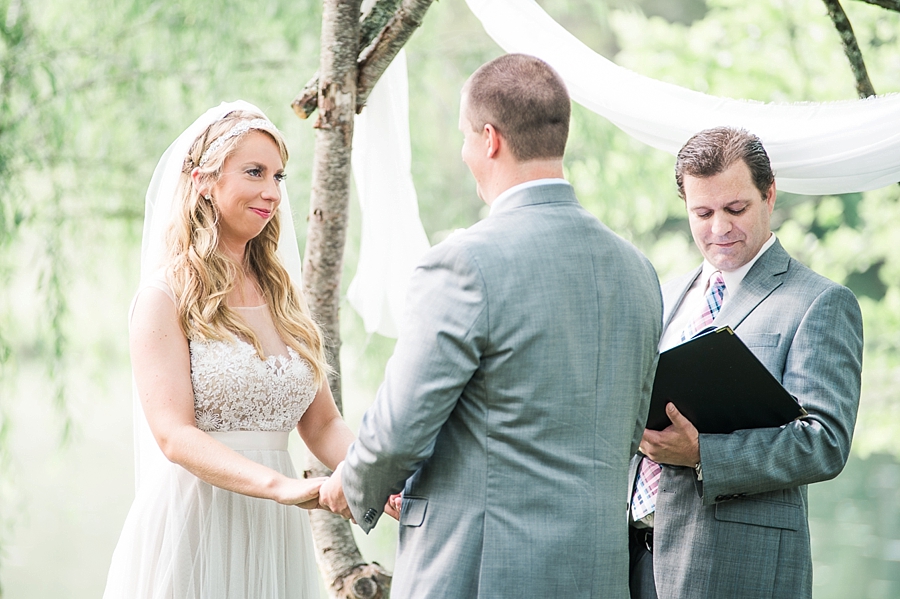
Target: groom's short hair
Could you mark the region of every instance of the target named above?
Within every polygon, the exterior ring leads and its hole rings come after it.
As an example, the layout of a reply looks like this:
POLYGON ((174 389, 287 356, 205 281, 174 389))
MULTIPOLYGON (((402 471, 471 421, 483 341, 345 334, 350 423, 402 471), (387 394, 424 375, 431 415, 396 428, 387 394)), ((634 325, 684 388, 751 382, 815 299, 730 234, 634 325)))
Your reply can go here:
POLYGON ((507 54, 482 65, 469 79, 462 90, 467 100, 467 117, 476 131, 481 131, 486 124, 491 124, 506 141, 514 157, 520 162, 536 159, 563 157, 568 134, 571 105, 565 84, 557 72, 545 62, 535 57, 522 54, 507 54))

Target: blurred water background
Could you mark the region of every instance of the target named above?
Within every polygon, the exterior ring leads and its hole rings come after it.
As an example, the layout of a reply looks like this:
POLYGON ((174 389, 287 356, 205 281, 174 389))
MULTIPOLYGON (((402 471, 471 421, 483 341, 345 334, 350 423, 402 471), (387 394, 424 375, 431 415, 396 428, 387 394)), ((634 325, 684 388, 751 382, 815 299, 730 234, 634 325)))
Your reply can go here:
MULTIPOLYGON (((259 105, 285 133, 291 150, 287 181, 301 248, 304 242, 314 130, 292 114, 288 104, 317 67, 321 4, 318 0, 272 0, 267 3, 123 0, 0 0, 0 586, 3 599, 92 599, 101 596, 110 558, 133 495, 131 400, 126 314, 136 284, 144 192, 159 154, 200 112, 221 101, 242 98, 259 105)), ((870 192, 819 197, 779 194, 772 225, 787 251, 818 272, 850 287, 859 297, 865 321, 863 392, 852 457, 839 478, 809 487, 816 599, 891 599, 900 597, 900 256, 896 232, 900 217, 900 186, 870 192)), ((710 94, 766 102, 853 100, 856 88, 839 40, 820 0, 538 0, 551 15, 593 49, 638 73, 710 94)), ((472 70, 500 53, 461 0, 435 2, 407 47, 414 179, 423 223, 432 243, 486 215, 470 175, 459 158, 458 93, 472 70)), ((672 157, 636 142, 593 113, 575 106, 564 168, 583 205, 648 255, 664 281, 700 263, 672 179, 672 157)), ((345 303, 342 312, 345 415, 353 429, 373 398, 394 342, 364 333, 359 319, 345 303)), ((900 14, 860 2, 844 2, 877 92, 900 93, 900 14)), ((358 535, 365 557, 392 568, 397 525, 385 520, 370 536, 358 535)), ((359 245, 359 207, 352 201, 343 286, 353 277, 359 245)), ((291 448, 300 466, 304 451, 295 437, 291 448)))

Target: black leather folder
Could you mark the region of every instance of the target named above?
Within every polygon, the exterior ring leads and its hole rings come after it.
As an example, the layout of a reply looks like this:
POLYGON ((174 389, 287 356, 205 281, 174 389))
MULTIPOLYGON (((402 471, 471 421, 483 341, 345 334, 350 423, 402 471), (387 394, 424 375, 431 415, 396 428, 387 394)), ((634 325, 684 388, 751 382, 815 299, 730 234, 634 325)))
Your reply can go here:
POLYGON ((733 331, 730 327, 723 327, 701 335, 660 354, 651 400, 647 428, 660 431, 671 423, 665 412, 666 403, 672 402, 687 419, 702 433, 729 433, 740 429, 777 427, 808 415, 792 395, 783 387, 733 331))

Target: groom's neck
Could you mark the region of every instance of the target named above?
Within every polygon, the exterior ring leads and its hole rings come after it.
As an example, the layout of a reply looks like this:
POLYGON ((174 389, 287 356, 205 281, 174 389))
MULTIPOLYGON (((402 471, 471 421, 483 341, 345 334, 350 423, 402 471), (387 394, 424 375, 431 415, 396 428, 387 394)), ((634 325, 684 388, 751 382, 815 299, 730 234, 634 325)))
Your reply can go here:
POLYGON ((489 206, 501 194, 508 189, 520 184, 535 180, 553 178, 564 178, 563 164, 562 157, 549 159, 538 159, 521 162, 510 160, 503 164, 498 164, 492 177, 482 189, 482 198, 489 206))

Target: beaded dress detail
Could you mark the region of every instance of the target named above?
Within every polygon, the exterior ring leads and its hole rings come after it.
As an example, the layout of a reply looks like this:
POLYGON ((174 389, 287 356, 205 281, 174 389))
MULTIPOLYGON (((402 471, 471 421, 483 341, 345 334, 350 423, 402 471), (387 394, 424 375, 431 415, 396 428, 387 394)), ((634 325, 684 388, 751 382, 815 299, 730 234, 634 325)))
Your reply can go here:
POLYGON ((242 341, 234 342, 207 340, 190 342, 192 381, 194 392, 195 416, 198 428, 207 432, 222 431, 289 431, 293 429, 315 396, 312 372, 308 364, 292 349, 288 347, 288 357, 270 356, 261 361, 253 345, 242 341))

